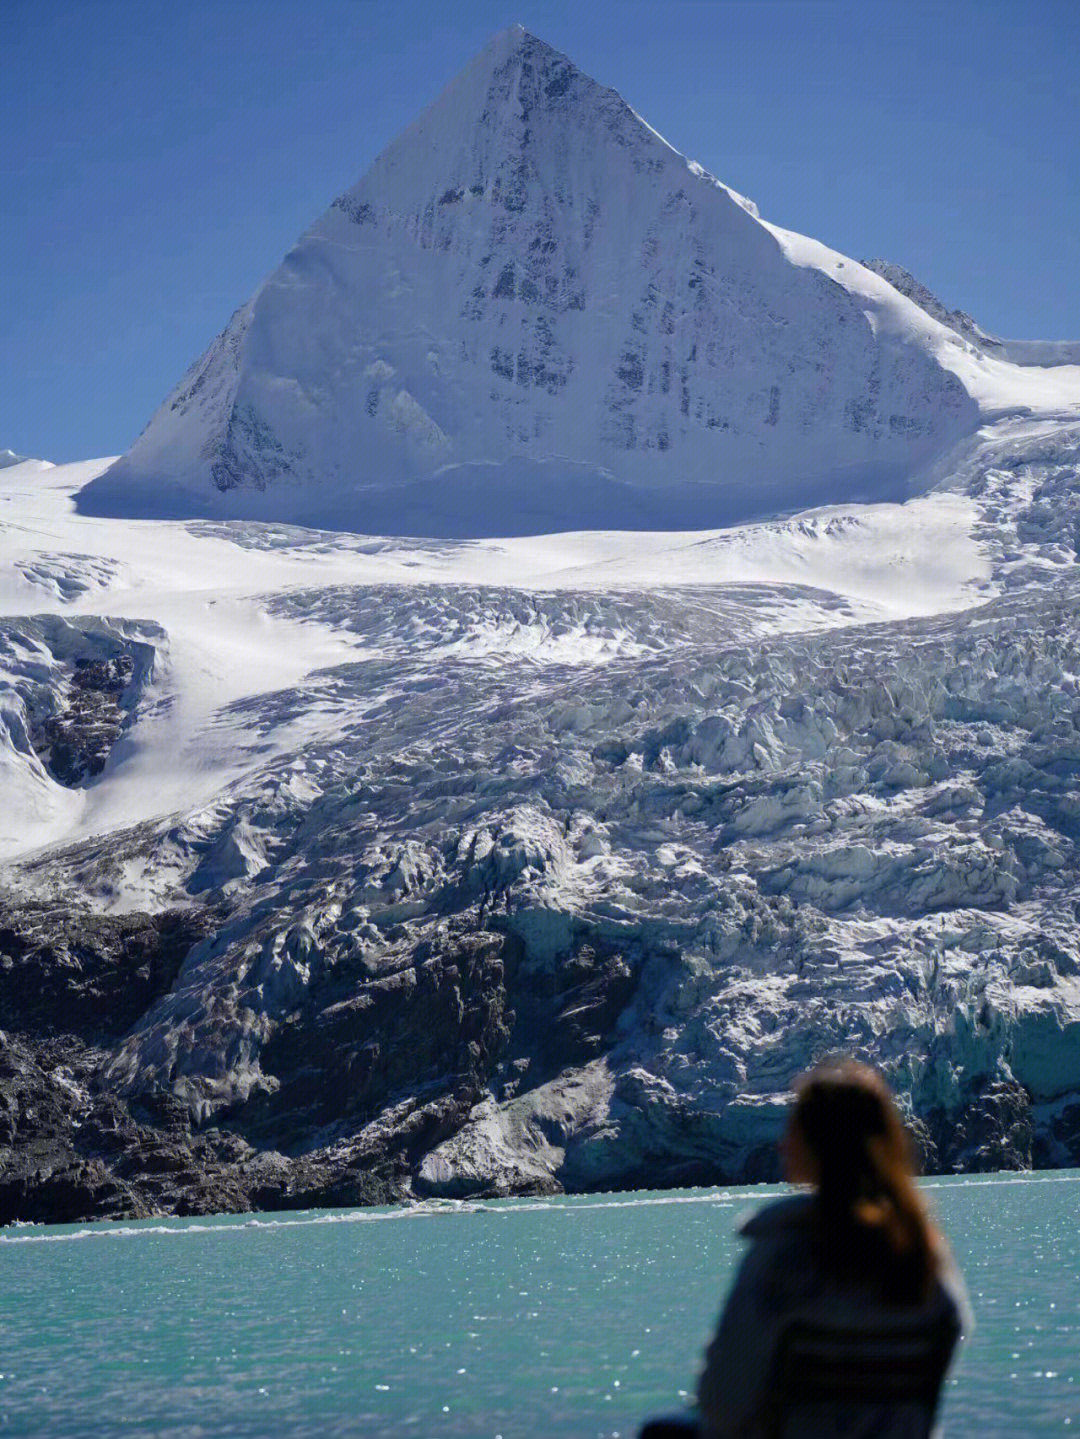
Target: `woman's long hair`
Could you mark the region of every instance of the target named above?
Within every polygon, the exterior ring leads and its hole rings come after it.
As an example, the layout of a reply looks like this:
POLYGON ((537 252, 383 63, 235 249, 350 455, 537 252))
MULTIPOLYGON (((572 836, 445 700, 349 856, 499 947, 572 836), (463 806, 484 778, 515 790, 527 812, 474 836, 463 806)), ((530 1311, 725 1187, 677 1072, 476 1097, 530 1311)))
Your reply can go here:
POLYGON ((888 1303, 915 1304, 928 1295, 940 1266, 940 1240, 914 1182, 914 1165, 910 1142, 887 1085, 874 1070, 850 1060, 825 1064, 801 1080, 790 1122, 790 1139, 813 1162, 820 1233, 825 1267, 839 1277, 870 1283, 888 1303))

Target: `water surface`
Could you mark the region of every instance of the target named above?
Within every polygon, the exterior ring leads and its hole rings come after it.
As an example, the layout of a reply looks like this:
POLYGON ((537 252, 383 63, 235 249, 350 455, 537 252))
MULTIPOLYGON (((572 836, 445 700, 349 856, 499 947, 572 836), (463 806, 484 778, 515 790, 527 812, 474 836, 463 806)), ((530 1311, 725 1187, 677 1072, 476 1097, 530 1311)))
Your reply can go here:
MULTIPOLYGON (((646 1413, 678 1407, 688 1391, 739 1251, 737 1222, 775 1191, 764 1187, 263 1216, 0 1230, 0 1433, 18 1435, 296 1435, 500 1436, 504 1439, 629 1439, 646 1413)), ((979 1330, 950 1379, 943 1416, 947 1434, 1018 1435, 1080 1430, 1080 1171, 931 1180, 925 1186, 967 1278, 979 1330)))

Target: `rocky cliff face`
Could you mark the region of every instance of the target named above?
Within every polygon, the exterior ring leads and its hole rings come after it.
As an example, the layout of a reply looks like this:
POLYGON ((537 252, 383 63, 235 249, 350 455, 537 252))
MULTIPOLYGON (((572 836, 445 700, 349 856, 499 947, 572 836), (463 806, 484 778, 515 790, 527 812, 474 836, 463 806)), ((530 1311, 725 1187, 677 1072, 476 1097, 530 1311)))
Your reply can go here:
POLYGON ((955 371, 968 358, 956 335, 855 262, 766 226, 747 202, 668 146, 624 101, 517 27, 498 38, 310 229, 163 405, 131 452, 81 497, 89 513, 258 516, 382 533, 501 534, 576 528, 701 526, 853 494, 884 497, 899 493, 910 470, 978 423, 978 404, 955 371))

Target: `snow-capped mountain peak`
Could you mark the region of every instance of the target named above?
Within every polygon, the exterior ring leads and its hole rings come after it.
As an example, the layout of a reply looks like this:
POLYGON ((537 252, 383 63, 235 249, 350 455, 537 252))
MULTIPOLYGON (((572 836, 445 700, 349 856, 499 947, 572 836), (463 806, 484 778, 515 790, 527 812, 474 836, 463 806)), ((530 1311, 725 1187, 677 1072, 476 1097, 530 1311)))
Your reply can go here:
POLYGON ((517 25, 500 33, 305 234, 171 395, 130 452, 81 496, 86 513, 250 516, 374 532, 469 536, 589 528, 700 527, 810 503, 901 495, 914 470, 979 423, 981 352, 862 266, 759 220, 754 206, 670 146, 614 91, 585 76, 565 57, 517 25))
POLYGON ((626 103, 621 95, 584 74, 568 58, 517 24, 497 34, 426 110, 381 155, 359 183, 336 202, 343 209, 354 195, 358 204, 375 189, 384 205, 398 213, 422 212, 432 203, 447 206, 489 194, 511 212, 526 208, 530 189, 543 185, 562 204, 584 203, 604 187, 604 181, 595 171, 613 162, 609 146, 629 153, 633 172, 657 174, 669 165, 684 180, 686 171, 708 180, 754 214, 755 208, 678 152, 626 103), (581 131, 593 138, 597 166, 583 171, 579 159, 588 153, 581 131))

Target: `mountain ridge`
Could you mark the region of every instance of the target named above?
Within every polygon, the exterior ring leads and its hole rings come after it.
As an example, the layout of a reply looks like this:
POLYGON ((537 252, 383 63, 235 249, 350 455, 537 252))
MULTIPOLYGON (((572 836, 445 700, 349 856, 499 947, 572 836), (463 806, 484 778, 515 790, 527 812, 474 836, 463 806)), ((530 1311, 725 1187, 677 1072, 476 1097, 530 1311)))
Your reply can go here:
POLYGON ((1080 341, 1030 340, 1008 340, 988 333, 967 313, 959 309, 950 309, 904 267, 886 260, 876 258, 863 261, 863 266, 884 279, 900 293, 917 305, 933 318, 970 340, 985 352, 999 357, 1016 366, 1044 368, 1080 365, 1080 341))

